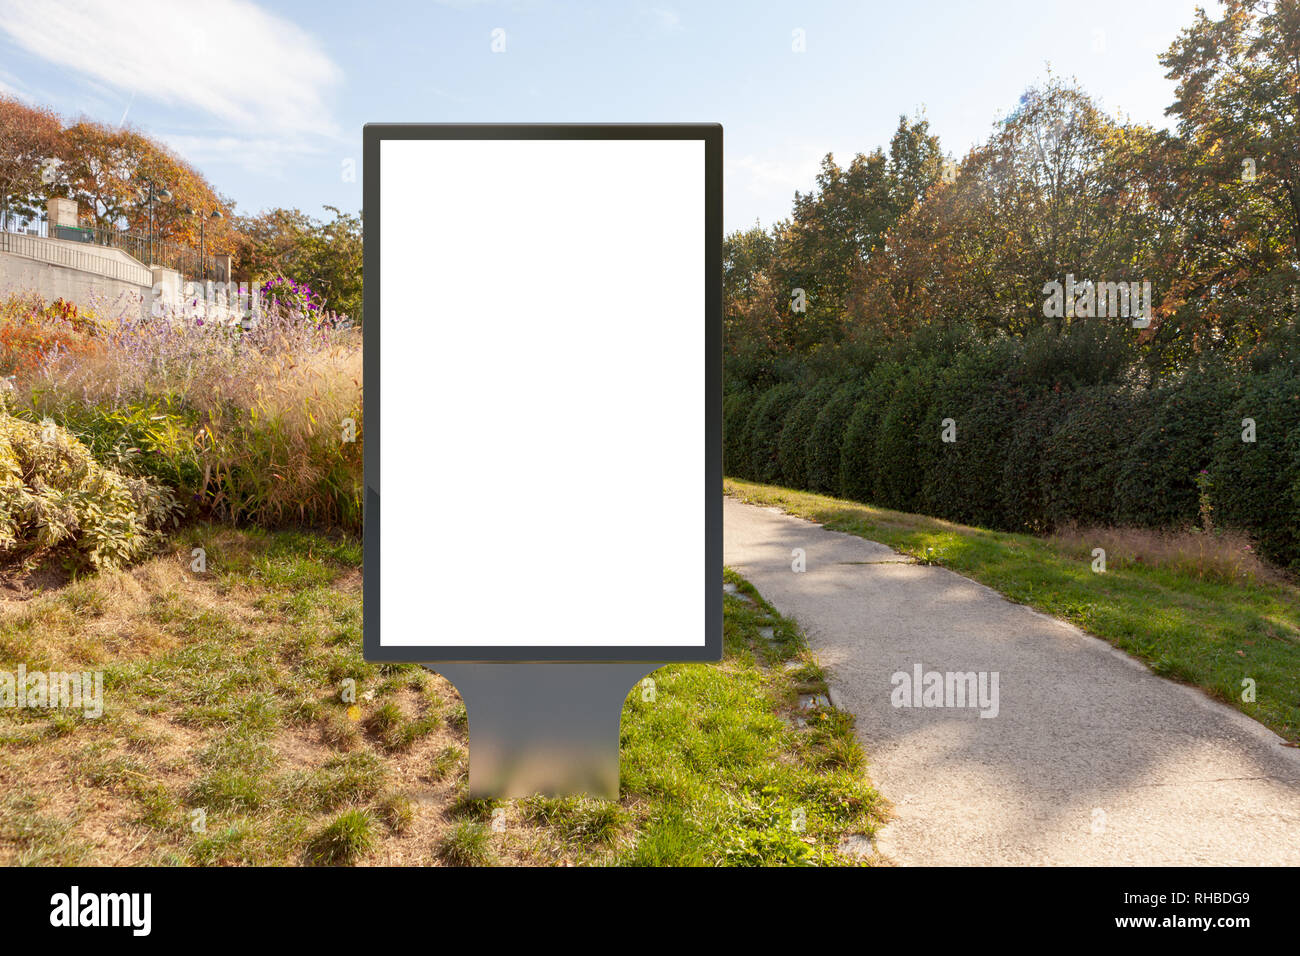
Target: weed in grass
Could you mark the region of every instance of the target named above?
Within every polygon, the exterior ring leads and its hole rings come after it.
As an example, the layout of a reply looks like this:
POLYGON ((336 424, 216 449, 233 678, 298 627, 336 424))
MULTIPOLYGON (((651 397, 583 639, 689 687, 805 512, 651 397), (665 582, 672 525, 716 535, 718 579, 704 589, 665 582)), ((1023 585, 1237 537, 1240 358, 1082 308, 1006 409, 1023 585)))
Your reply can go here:
POLYGON ((581 798, 554 798, 534 797, 523 801, 524 817, 528 822, 549 828, 562 839, 583 846, 602 846, 614 843, 627 821, 627 812, 615 802, 581 798))
POLYGON ((707 865, 705 850, 706 839, 699 827, 681 810, 672 807, 668 812, 652 818, 645 824, 633 847, 620 861, 624 865, 640 867, 679 867, 707 865))
POLYGON ((49 732, 52 737, 62 737, 70 735, 76 730, 80 723, 74 713, 59 712, 52 715, 49 725, 49 732))
POLYGON ((431 762, 428 777, 433 781, 440 781, 446 778, 461 766, 462 752, 457 746, 446 746, 438 753, 431 762))
POLYGON ((470 797, 467 789, 461 788, 446 809, 447 814, 454 817, 483 821, 490 819, 491 815, 497 804, 495 800, 470 797))
POLYGON ((137 820, 138 823, 156 830, 167 830, 176 825, 180 806, 165 786, 158 784, 143 790, 139 795, 139 801, 141 805, 141 813, 137 820))
POLYGON ((449 728, 462 733, 468 729, 468 720, 466 708, 463 704, 457 704, 446 714, 446 721, 449 728))
POLYGON ((251 826, 247 820, 239 820, 227 826, 196 835, 193 842, 189 847, 187 856, 190 862, 196 865, 217 865, 241 862, 245 855, 246 845, 253 835, 251 826))
POLYGON ((0 800, 0 845, 9 844, 16 850, 16 863, 23 866, 67 866, 80 864, 89 855, 89 849, 84 842, 75 838, 76 814, 55 816, 40 812, 38 800, 30 794, 10 792, 0 800))
POLYGON ((398 794, 390 794, 378 802, 377 809, 381 817, 392 832, 399 834, 404 833, 410 826, 414 819, 414 804, 407 798, 398 794))
POLYGON ((454 866, 488 866, 494 862, 494 855, 491 843, 491 831, 487 825, 473 820, 462 820, 438 842, 438 854, 443 861, 454 866))
POLYGON ((317 864, 330 865, 353 862, 373 848, 375 841, 373 816, 365 811, 353 809, 342 813, 317 833, 307 849, 308 858, 317 864))
POLYGON ((380 759, 370 751, 361 750, 330 758, 321 769, 312 776, 309 791, 313 804, 323 810, 331 810, 349 803, 356 803, 372 797, 382 789, 387 776, 386 768, 380 759))
POLYGON ((361 743, 361 734, 357 723, 344 712, 333 711, 326 714, 320 721, 320 735, 323 742, 334 749, 345 752, 355 750, 361 743))

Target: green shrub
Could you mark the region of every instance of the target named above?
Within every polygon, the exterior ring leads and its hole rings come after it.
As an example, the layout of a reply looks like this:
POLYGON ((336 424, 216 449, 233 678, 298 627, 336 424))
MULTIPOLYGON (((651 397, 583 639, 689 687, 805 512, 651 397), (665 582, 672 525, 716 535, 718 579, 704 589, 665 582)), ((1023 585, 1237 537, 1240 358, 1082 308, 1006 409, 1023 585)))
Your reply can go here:
POLYGON ((780 466, 780 482, 787 487, 802 489, 808 488, 809 476, 807 453, 808 439, 817 418, 833 391, 833 384, 829 382, 819 382, 803 391, 802 396, 787 415, 782 427, 778 447, 778 459, 780 466))
POLYGON ((1255 536, 1264 556, 1285 566, 1300 569, 1300 378, 1289 367, 1278 367, 1268 373, 1246 379, 1226 425, 1215 440, 1209 476, 1210 496, 1221 524, 1241 529, 1255 536), (1243 442, 1244 418, 1255 421, 1255 442, 1243 442))
POLYGON ((1039 475, 1048 525, 1053 527, 1069 523, 1085 526, 1105 526, 1114 524, 1116 517, 1116 486, 1123 457, 1144 424, 1142 418, 1150 403, 1146 397, 1116 386, 1097 386, 1078 390, 1072 395, 1070 409, 1044 443, 1039 475))
POLYGON ((1131 356, 1131 345, 1127 339, 1128 329, 1110 319, 1077 319, 1060 330, 1049 324, 1036 329, 1025 337, 1022 366, 1023 381, 1027 384, 1048 387, 1078 388, 1120 382, 1131 356))
POLYGON ((902 373, 902 368, 894 363, 886 363, 877 367, 855 391, 857 398, 843 431, 843 438, 839 448, 840 466, 837 492, 844 497, 865 502, 873 501, 877 468, 875 448, 879 432, 879 425, 888 406, 894 382, 902 373))
POLYGON ((1046 441, 1068 410, 1069 393, 1058 389, 1029 388, 1014 386, 1008 392, 1008 400, 1013 403, 1015 417, 1004 448, 1001 514, 1005 530, 1039 534, 1050 529, 1040 477, 1040 467, 1046 441))
POLYGON ((750 474, 754 480, 764 483, 772 483, 780 480, 781 472, 778 449, 781 432, 785 419, 802 394, 801 386, 793 383, 784 383, 766 390, 757 400, 748 421, 748 441, 750 457, 750 474))
POLYGON ((919 506, 924 513, 958 522, 990 528, 1003 528, 1008 522, 1005 512, 1003 486, 1005 479, 1006 452, 1017 424, 1017 393, 1003 382, 989 384, 987 392, 968 396, 968 404, 953 403, 954 407, 935 405, 927 424, 938 433, 943 418, 953 417, 956 427, 956 441, 952 443, 939 442, 926 462, 919 506))
POLYGON ((1002 526, 1002 488, 1005 446, 1017 412, 1007 381, 1019 359, 1019 342, 1000 340, 973 344, 938 374, 923 425, 917 461, 923 478, 917 506, 929 515, 986 527, 1002 526), (941 441, 945 419, 952 419, 956 440, 952 442, 941 441))
POLYGON ((115 568, 143 557, 155 544, 165 523, 173 517, 178 507, 170 491, 147 480, 125 476, 99 465, 84 444, 54 423, 34 424, 0 412, 0 552, 12 557, 21 555, 33 559, 56 550, 67 550, 93 568, 115 568))
POLYGON ((1116 483, 1117 517, 1121 523, 1151 527, 1186 528, 1200 524, 1198 473, 1210 466, 1215 440, 1228 431, 1239 437, 1239 428, 1229 418, 1234 388, 1226 375, 1211 373, 1186 376, 1151 395, 1152 413, 1124 454, 1116 483))
POLYGON ((939 423, 927 421, 935 369, 928 363, 908 368, 893 384, 880 422, 874 453, 874 481, 873 502, 888 508, 904 511, 915 511, 924 475, 921 466, 922 447, 940 442, 939 423))
POLYGON ((841 447, 848 421, 862 393, 862 383, 848 382, 837 386, 816 417, 805 444, 805 459, 808 471, 808 488, 813 491, 830 494, 841 494, 841 447))
POLYGON ((753 406, 753 392, 734 392, 725 396, 723 403, 723 442, 724 474, 740 478, 750 478, 750 463, 748 435, 748 418, 753 406))

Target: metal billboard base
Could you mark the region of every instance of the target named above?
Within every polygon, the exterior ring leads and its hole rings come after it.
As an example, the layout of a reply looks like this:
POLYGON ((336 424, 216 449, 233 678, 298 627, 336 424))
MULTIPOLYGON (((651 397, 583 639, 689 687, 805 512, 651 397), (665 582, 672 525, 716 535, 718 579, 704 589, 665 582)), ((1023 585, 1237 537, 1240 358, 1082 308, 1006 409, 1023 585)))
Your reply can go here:
POLYGON ((609 662, 587 663, 551 662, 496 663, 492 662, 429 662, 422 665, 448 679, 461 694, 467 710, 470 742, 469 791, 472 799, 583 795, 613 800, 618 798, 620 723, 623 705, 632 687, 666 662, 609 662))

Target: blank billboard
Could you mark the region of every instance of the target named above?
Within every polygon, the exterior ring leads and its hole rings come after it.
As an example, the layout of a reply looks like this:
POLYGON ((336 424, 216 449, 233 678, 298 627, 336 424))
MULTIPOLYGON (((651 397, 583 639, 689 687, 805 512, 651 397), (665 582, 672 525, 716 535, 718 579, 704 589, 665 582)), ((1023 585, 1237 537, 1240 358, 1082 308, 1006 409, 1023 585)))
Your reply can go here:
POLYGON ((721 128, 713 125, 509 126, 369 125, 365 132, 365 649, 374 660, 715 660, 721 652, 721 462, 720 411, 721 128))

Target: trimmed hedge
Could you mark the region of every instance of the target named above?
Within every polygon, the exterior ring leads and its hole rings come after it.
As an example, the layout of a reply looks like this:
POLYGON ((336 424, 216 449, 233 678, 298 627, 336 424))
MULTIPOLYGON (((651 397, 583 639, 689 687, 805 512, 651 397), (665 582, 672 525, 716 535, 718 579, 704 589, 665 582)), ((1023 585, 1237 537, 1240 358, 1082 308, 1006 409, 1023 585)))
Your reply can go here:
POLYGON ((1200 525, 1202 485, 1208 490, 1215 525, 1249 532, 1269 560, 1300 570, 1300 374, 1286 363, 1255 374, 1218 366, 1190 370, 1154 389, 1111 381, 1114 366, 1109 353, 1100 355, 1084 376, 1062 380, 1048 335, 1030 345, 1008 340, 968 344, 957 355, 878 362, 870 374, 847 381, 824 379, 806 386, 786 382, 760 391, 733 392, 724 399, 724 463, 728 475, 829 494, 1000 530, 1042 534, 1066 523, 1092 527, 1119 524, 1182 530, 1200 525), (1256 422, 1256 442, 1242 442, 1242 420, 1256 422), (956 442, 941 441, 942 422, 955 421, 956 442))
POLYGON ((861 383, 850 382, 839 385, 817 415, 805 446, 809 490, 827 494, 841 494, 841 448, 848 422, 862 391, 861 383))
POLYGON ((725 396, 723 402, 723 447, 724 473, 741 478, 751 478, 748 433, 748 418, 753 406, 754 394, 749 392, 735 392, 725 396))
POLYGON ((778 445, 778 458, 780 465, 781 483, 791 488, 804 488, 808 486, 809 478, 807 443, 815 421, 833 392, 834 386, 829 382, 820 382, 804 391, 798 402, 792 407, 783 424, 778 445))
POLYGON ((904 371, 896 363, 887 363, 877 367, 857 390, 857 400, 845 425, 839 452, 840 463, 838 485, 834 492, 851 499, 863 501, 874 501, 877 468, 876 445, 879 433, 879 425, 887 411, 893 383, 904 371))
POLYGON ((901 511, 915 511, 923 479, 920 460, 923 447, 939 442, 939 430, 922 429, 926 423, 936 370, 926 365, 909 368, 893 382, 888 403, 880 421, 873 453, 874 500, 885 507, 901 511))
POLYGON ((1219 523, 1249 531, 1258 541, 1263 555, 1277 562, 1300 570, 1300 378, 1288 366, 1245 380, 1226 424, 1215 439, 1209 472, 1210 496, 1219 523), (1255 422, 1255 442, 1243 441, 1245 418, 1255 422))
POLYGON ((778 447, 785 419, 803 394, 801 387, 793 382, 772 387, 762 394, 755 403, 747 424, 747 437, 750 460, 750 472, 756 481, 769 484, 780 480, 782 474, 778 453, 778 447))
POLYGON ((1017 387, 1010 396, 1016 407, 1015 424, 1011 430, 1005 448, 1002 488, 1002 530, 1040 534, 1050 529, 1046 517, 1045 498, 1039 475, 1046 442, 1069 409, 1069 393, 1055 388, 1051 389, 1017 387))
POLYGON ((1236 389, 1226 376, 1216 374, 1186 379, 1160 389, 1151 396, 1154 410, 1124 455, 1116 485, 1116 518, 1121 524, 1176 528, 1195 527, 1201 523, 1197 474, 1210 467, 1214 444, 1225 431, 1237 432, 1228 418, 1236 389))
POLYGON ((1074 522, 1088 527, 1114 525, 1116 513, 1116 485, 1122 460, 1135 439, 1142 424, 1139 418, 1142 399, 1125 389, 1111 386, 1097 386, 1078 390, 1071 395, 1071 408, 1044 443, 1039 468, 1039 483, 1042 490, 1045 522, 1049 528, 1074 522))

